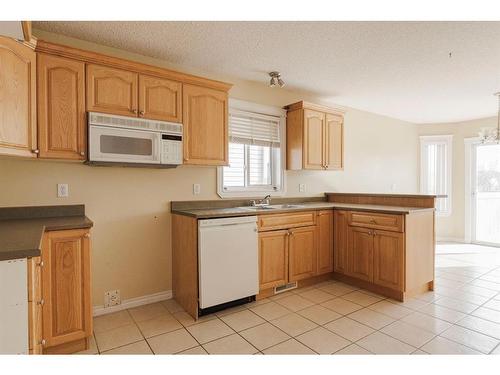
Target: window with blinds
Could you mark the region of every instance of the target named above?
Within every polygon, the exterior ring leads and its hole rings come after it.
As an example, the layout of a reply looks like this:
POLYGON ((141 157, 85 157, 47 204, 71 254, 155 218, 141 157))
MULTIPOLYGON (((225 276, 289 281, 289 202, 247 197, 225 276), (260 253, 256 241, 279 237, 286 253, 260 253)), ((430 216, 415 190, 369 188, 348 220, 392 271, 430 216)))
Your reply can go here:
POLYGON ((425 194, 446 195, 446 197, 440 197, 436 199, 436 213, 442 215, 451 215, 451 158, 452 136, 420 136, 421 148, 420 146, 421 154, 421 174, 420 179, 421 193, 425 194))
POLYGON ((281 121, 280 117, 236 109, 230 109, 229 118, 229 166, 222 168, 222 184, 223 191, 228 192, 234 191, 239 192, 271 192, 281 190, 282 182, 281 152, 280 145, 281 121))

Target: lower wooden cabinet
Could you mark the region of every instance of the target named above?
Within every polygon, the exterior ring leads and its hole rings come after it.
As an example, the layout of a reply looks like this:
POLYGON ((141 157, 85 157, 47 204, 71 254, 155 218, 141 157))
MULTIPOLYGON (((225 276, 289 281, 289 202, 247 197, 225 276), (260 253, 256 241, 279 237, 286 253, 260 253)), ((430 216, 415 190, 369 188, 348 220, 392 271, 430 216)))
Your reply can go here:
POLYGON ((317 226, 308 226, 310 227, 296 228, 289 230, 289 273, 288 278, 289 282, 292 282, 312 277, 316 274, 317 266, 317 254, 318 250, 317 243, 317 226))
POLYGON ((44 234, 42 242, 42 257, 30 259, 28 264, 29 326, 29 335, 30 353, 36 354, 45 353, 68 353, 73 351, 85 349, 87 344, 86 339, 92 335, 92 311, 90 277, 90 237, 88 228, 72 230, 50 231, 44 234))
POLYGON ((347 264, 347 275, 363 280, 373 282, 373 234, 371 229, 349 226, 348 229, 347 264))
POLYGON ((317 274, 319 275, 331 272, 333 271, 334 259, 333 261, 334 251, 334 240, 333 236, 334 230, 334 215, 333 210, 324 210, 318 212, 318 236, 317 269, 317 274))
POLYGON ((404 237, 403 233, 375 230, 373 233, 373 282, 378 285, 384 286, 396 290, 404 290, 404 237))
POLYGON ((286 230, 275 231, 259 233, 259 282, 261 290, 266 289, 285 284, 288 282, 288 242, 289 232, 286 230))

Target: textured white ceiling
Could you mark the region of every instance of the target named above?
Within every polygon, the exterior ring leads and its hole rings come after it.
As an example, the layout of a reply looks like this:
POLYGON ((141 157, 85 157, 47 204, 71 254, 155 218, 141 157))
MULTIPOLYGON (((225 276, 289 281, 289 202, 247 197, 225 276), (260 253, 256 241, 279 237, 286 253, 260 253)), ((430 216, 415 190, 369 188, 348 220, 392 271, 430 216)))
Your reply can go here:
POLYGON ((35 28, 57 33, 165 60, 172 63, 229 75, 266 84, 268 80, 267 71, 279 70, 289 89, 300 89, 310 91, 321 97, 322 101, 351 107, 385 115, 416 123, 459 121, 496 115, 497 105, 493 93, 500 91, 500 22, 34 22, 35 28))

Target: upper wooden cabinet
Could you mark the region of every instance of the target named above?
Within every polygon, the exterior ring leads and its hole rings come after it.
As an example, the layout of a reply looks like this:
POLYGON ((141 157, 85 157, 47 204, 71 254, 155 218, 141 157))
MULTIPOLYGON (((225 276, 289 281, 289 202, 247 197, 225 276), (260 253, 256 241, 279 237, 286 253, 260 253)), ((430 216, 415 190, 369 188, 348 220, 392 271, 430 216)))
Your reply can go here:
POLYGON ((84 341, 92 335, 92 310, 90 280, 90 238, 88 229, 51 231, 44 234, 42 246, 42 284, 43 306, 42 316, 43 324, 43 353, 60 353, 66 350, 62 345, 77 341, 84 341))
POLYGON ((343 156, 343 113, 333 110, 329 108, 304 102, 298 102, 285 107, 288 111, 287 116, 287 169, 295 170, 306 169, 317 169, 342 170, 344 165, 343 156))
POLYGON ((139 75, 139 116, 144 118, 176 122, 182 122, 182 83, 168 80, 144 75, 139 75))
POLYGON ((228 96, 227 92, 216 90, 209 88, 191 85, 183 85, 183 130, 184 134, 183 141, 184 163, 189 164, 212 165, 228 165, 228 96))
POLYGON ((39 156, 43 158, 54 158, 84 160, 86 156, 86 124, 85 101, 85 64, 78 61, 45 54, 37 54, 37 73, 38 87, 37 91, 38 109, 38 140, 40 152, 39 156))
POLYGON ((126 116, 138 116, 138 74, 134 72, 99 65, 89 64, 87 67, 87 111, 108 113, 126 116))
POLYGON ((32 49, 12 39, 0 37, 0 154, 30 157, 36 157, 38 153, 36 135, 36 54, 32 49))

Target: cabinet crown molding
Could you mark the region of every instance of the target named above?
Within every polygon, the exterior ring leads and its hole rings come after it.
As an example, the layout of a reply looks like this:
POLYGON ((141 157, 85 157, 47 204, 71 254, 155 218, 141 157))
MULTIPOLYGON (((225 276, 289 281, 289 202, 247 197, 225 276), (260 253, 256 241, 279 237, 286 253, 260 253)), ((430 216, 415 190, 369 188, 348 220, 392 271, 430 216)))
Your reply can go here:
POLYGON ((343 116, 344 115, 346 111, 342 109, 338 108, 333 108, 305 101, 301 101, 291 104, 290 104, 284 107, 287 111, 291 111, 299 109, 309 109, 327 113, 334 114, 341 116, 343 116))
POLYGON ((41 40, 37 40, 35 52, 40 52, 78 60, 88 63, 98 64, 126 70, 157 77, 164 78, 185 83, 206 87, 227 92, 232 86, 232 84, 193 75, 151 65, 114 57, 91 51, 84 50, 41 40))

